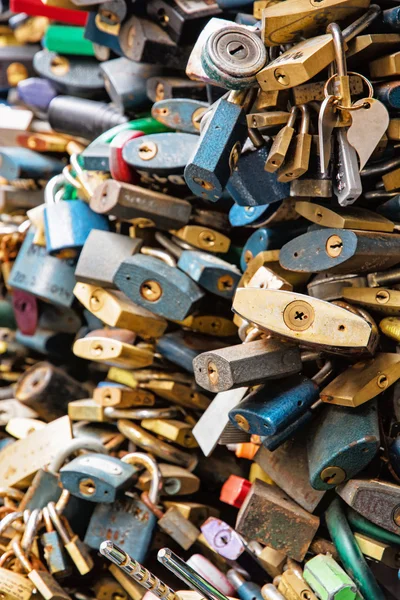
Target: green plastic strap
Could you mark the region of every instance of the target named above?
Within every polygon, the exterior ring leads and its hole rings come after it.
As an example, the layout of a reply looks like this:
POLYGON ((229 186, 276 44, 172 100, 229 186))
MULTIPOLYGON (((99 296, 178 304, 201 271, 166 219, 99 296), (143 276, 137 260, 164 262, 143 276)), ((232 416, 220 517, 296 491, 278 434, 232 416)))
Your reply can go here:
POLYGON ((385 596, 368 566, 356 542, 346 518, 341 502, 339 498, 335 498, 330 505, 325 514, 327 526, 332 540, 340 557, 343 566, 349 575, 356 583, 365 600, 385 600, 385 596))
POLYGON ((361 533, 378 541, 384 543, 395 545, 400 547, 400 536, 386 530, 371 522, 350 507, 346 507, 346 513, 347 519, 352 529, 357 532, 361 533))
POLYGON ((43 45, 47 50, 59 53, 65 55, 71 54, 76 55, 95 56, 95 54, 92 42, 84 38, 84 27, 51 24, 47 29, 43 39, 43 45))
POLYGON ((160 133, 167 132, 172 130, 149 116, 145 116, 117 126, 107 131, 102 134, 92 142, 91 145, 95 145, 99 143, 111 143, 115 136, 121 132, 130 130, 137 131, 143 131, 144 134, 160 133))

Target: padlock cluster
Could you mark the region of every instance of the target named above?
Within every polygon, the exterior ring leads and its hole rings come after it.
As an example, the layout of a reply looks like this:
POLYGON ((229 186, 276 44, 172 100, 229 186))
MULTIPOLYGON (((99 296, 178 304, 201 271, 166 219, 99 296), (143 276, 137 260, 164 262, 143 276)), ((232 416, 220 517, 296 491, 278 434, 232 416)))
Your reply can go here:
POLYGON ((371 5, 365 0, 43 0, 0 0, 0 600, 394 600, 400 598, 400 63, 400 9, 393 0, 371 5))

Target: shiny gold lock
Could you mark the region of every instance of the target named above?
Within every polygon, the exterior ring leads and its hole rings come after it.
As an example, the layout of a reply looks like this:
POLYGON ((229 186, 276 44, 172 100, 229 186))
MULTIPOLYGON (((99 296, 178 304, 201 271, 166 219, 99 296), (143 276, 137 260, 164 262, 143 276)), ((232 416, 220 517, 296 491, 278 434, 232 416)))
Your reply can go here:
POLYGON ((344 406, 356 407, 374 398, 385 390, 399 379, 400 375, 400 355, 392 353, 378 353, 373 359, 366 361, 356 363, 343 372, 326 386, 320 393, 321 400, 326 403, 344 406))
POLYGON ((105 414, 105 407, 98 404, 92 399, 85 399, 73 401, 68 403, 68 416, 73 421, 105 422, 109 420, 105 414))
POLYGON ((198 446, 197 442, 192 433, 192 428, 186 423, 180 421, 167 419, 155 419, 151 418, 149 419, 145 419, 141 421, 141 426, 145 429, 167 440, 175 443, 185 448, 194 448, 198 446))
POLYGON ((128 389, 111 386, 109 387, 99 387, 94 390, 93 395, 93 400, 99 405, 105 407, 109 406, 121 408, 127 408, 147 406, 153 406, 155 402, 155 396, 150 391, 139 389, 128 389))
POLYGON ((358 314, 339 305, 301 294, 287 291, 250 288, 238 288, 233 301, 233 310, 243 318, 260 328, 276 335, 296 340, 300 343, 314 347, 326 348, 333 352, 354 353, 372 352, 376 347, 378 340, 377 329, 372 320, 368 321, 358 314))
POLYGON ((174 381, 159 381, 153 380, 141 386, 152 391, 157 395, 178 405, 186 408, 190 408, 198 410, 206 410, 211 402, 209 398, 203 394, 192 390, 189 386, 183 385, 174 381))
POLYGON ((348 62, 354 64, 355 62, 359 63, 363 63, 372 59, 378 55, 389 54, 392 49, 395 50, 399 47, 400 39, 400 34, 396 33, 384 33, 382 34, 366 34, 360 35, 351 40, 346 56, 348 62))
POLYGON ((131 371, 117 367, 111 367, 107 374, 107 379, 116 383, 133 388, 138 387, 139 383, 135 377, 135 373, 131 371))
POLYGON ((290 113, 286 111, 271 111, 267 112, 252 113, 247 115, 247 124, 249 128, 259 128, 270 127, 278 125, 286 124, 290 117, 290 113))
POLYGON ((382 182, 383 180, 385 191, 389 192, 400 189, 400 168, 397 168, 387 173, 382 176, 382 182))
POLYGON ((383 319, 379 322, 379 327, 383 334, 400 343, 400 318, 394 317, 387 317, 383 319))
POLYGON ((275 137, 267 158, 264 169, 271 173, 276 171, 280 168, 284 161, 288 152, 291 141, 295 132, 294 125, 297 117, 299 113, 299 109, 296 107, 292 107, 289 119, 286 124, 278 133, 275 137))
POLYGON ((342 290, 342 297, 353 303, 359 304, 373 311, 389 315, 400 316, 400 291, 382 288, 371 288, 365 287, 353 288, 347 287, 342 290))
POLYGON ((313 592, 301 575, 301 569, 296 569, 290 568, 285 571, 279 576, 278 591, 282 593, 286 600, 318 600, 313 592))
POLYGON ((147 338, 157 338, 162 336, 167 327, 167 321, 161 317, 131 302, 122 292, 111 290, 106 290, 94 285, 79 282, 75 285, 74 294, 83 305, 93 314, 109 326, 127 329, 135 332, 142 337, 147 338))
MULTIPOLYGON (((200 488, 200 479, 195 475, 186 469, 179 466, 166 463, 159 463, 159 466, 162 477, 162 487, 161 494, 163 495, 172 496, 179 495, 177 496, 190 495, 197 492, 200 488)), ((148 491, 150 487, 152 478, 150 473, 146 470, 139 478, 137 485, 141 490, 148 491)))
POLYGON ((393 569, 398 569, 400 566, 400 560, 398 551, 393 547, 388 544, 379 541, 357 532, 354 532, 354 538, 363 555, 375 561, 380 562, 393 569))
POLYGON ((73 346, 73 351, 75 355, 88 360, 98 361, 119 366, 133 368, 139 368, 149 366, 153 363, 154 354, 147 350, 109 338, 101 337, 87 337, 76 340, 73 346))
MULTIPOLYGON (((369 7, 369 0, 356 0, 352 2, 348 0, 299 0, 288 0, 268 7, 262 12, 262 36, 267 46, 277 46, 288 43, 294 43, 300 40, 301 36, 310 37, 322 30, 331 22, 333 13, 335 22, 345 19, 369 7)), ((328 65, 321 65, 321 70, 328 65)))
POLYGON ((309 132, 310 124, 310 110, 307 105, 300 105, 300 109, 302 113, 302 117, 299 132, 291 142, 283 163, 280 167, 277 173, 278 182, 288 182, 299 177, 307 172, 310 158, 311 150, 312 136, 309 132))
POLYGON ((375 212, 366 209, 353 206, 340 207, 334 208, 321 205, 311 202, 297 201, 295 206, 298 213, 305 218, 321 226, 340 229, 352 229, 368 231, 372 231, 393 232, 395 226, 393 222, 375 212))
POLYGON ((195 247, 209 252, 222 253, 228 252, 232 241, 226 236, 215 230, 197 225, 188 225, 178 230, 170 231, 174 236, 190 244, 195 247))
POLYGON ((289 90, 264 90, 260 89, 255 102, 252 109, 256 112, 266 109, 285 110, 287 109, 290 94, 289 90))

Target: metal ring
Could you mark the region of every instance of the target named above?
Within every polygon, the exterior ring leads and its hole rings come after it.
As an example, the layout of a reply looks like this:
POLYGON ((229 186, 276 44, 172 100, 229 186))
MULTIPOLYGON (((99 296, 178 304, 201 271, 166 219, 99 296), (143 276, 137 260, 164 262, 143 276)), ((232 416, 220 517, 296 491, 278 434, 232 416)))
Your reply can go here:
MULTIPOLYGON (((349 71, 347 75, 355 75, 359 77, 367 84, 369 93, 368 97, 372 98, 374 93, 374 89, 370 80, 360 73, 356 72, 349 71)), ((343 110, 350 111, 359 110, 365 106, 362 104, 358 106, 344 107, 337 103, 336 106, 339 110, 343 110)), ((324 96, 327 97, 328 95, 328 87, 331 82, 339 74, 335 73, 330 77, 329 77, 325 84, 324 89, 324 96)), ((340 99, 336 95, 335 98, 340 99)))

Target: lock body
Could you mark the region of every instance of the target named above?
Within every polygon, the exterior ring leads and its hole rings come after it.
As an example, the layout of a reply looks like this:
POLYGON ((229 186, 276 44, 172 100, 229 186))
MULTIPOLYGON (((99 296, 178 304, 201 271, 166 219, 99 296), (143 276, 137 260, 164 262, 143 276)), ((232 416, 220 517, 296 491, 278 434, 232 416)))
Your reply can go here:
POLYGON ((233 265, 213 255, 204 252, 185 250, 181 255, 178 262, 178 267, 202 287, 208 291, 224 298, 231 298, 240 279, 241 275, 240 271, 233 265))
POLYGON ((372 461, 378 450, 380 442, 379 428, 376 401, 371 401, 355 410, 347 407, 332 406, 322 411, 315 420, 310 430, 308 440, 308 460, 311 484, 314 489, 321 490, 330 489, 351 478, 361 471, 372 461), (332 431, 340 432, 340 435, 330 435, 332 431))

